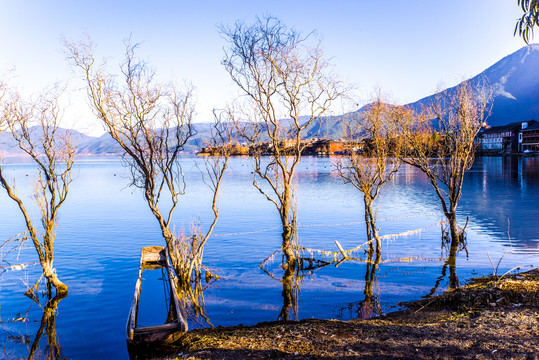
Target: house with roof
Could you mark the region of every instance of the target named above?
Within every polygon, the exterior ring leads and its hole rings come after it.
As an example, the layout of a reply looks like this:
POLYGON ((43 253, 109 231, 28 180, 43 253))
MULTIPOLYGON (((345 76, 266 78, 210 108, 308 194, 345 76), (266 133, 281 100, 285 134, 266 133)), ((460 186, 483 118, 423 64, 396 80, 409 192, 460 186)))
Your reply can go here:
POLYGON ((539 123, 535 122, 534 123, 525 127, 520 130, 519 139, 520 148, 519 150, 523 152, 539 152, 539 123))
POLYGON ((514 122, 509 124, 482 129, 478 135, 480 142, 480 148, 483 153, 515 153, 523 150, 520 143, 521 138, 519 134, 522 130, 538 123, 534 120, 530 120, 528 121, 514 122))

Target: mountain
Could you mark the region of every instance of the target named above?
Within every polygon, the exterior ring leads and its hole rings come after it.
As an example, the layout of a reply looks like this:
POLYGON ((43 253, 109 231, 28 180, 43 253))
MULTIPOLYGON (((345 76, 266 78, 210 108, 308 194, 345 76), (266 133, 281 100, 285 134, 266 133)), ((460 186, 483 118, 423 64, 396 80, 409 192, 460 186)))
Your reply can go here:
MULTIPOLYGON (((484 78, 488 80, 493 89, 493 105, 491 114, 486 122, 491 126, 497 126, 515 122, 534 119, 539 121, 539 44, 534 44, 524 47, 499 61, 478 75, 468 80, 473 86, 484 78)), ((433 99, 433 95, 408 105, 413 108, 418 108, 423 104, 429 104, 433 99)), ((445 89, 444 92, 454 92, 456 87, 445 89)))
MULTIPOLYGON (((486 78, 493 89, 493 108, 486 122, 491 126, 497 126, 514 122, 534 119, 539 121, 539 44, 534 44, 524 47, 502 59, 481 73, 469 80, 473 85, 486 78)), ((360 117, 366 106, 355 111, 338 116, 329 117, 312 125, 308 134, 313 135, 319 131, 327 137, 333 139, 340 139, 343 135, 343 129, 342 124, 345 119, 360 117)), ((434 99, 434 94, 404 106, 419 110, 422 105, 429 105, 434 99)), ((442 92, 454 92, 459 85, 446 89, 442 92)))
MULTIPOLYGON (((64 129, 60 128, 57 132, 59 136, 68 135, 74 140, 77 150, 77 154, 82 155, 104 155, 121 154, 124 152, 114 139, 107 133, 99 137, 89 136, 74 130, 64 129)), ((211 130, 213 125, 210 123, 194 123, 192 128, 195 135, 190 138, 185 146, 185 150, 189 152, 195 153, 202 147, 207 145, 207 139, 211 138, 211 130)), ((24 152, 18 147, 17 142, 12 138, 11 133, 7 132, 0 132, 0 154, 15 155, 24 155, 24 152)), ((34 139, 39 143, 40 136, 38 127, 33 127, 29 129, 34 139)))
MULTIPOLYGON (((534 44, 524 47, 499 61, 478 75, 468 80, 475 84, 485 77, 491 85, 493 90, 493 108, 487 123, 492 126, 504 125, 513 122, 535 119, 539 121, 539 44, 534 44)), ((118 144, 107 134, 100 137, 91 137, 73 130, 62 130, 59 132, 69 132, 76 140, 79 155, 101 155, 122 153, 118 144)), ((323 137, 338 140, 343 137, 343 122, 350 118, 359 118, 366 108, 362 107, 356 111, 336 116, 330 116, 314 122, 307 130, 307 137, 323 137)), ((202 147, 207 145, 208 140, 211 136, 212 124, 208 123, 194 123, 193 128, 195 135, 190 138, 185 148, 188 152, 195 152, 202 147)), ((21 151, 8 133, 0 133, 0 154, 21 154, 21 151)), ((415 109, 428 104, 433 100, 434 94, 406 105, 415 109)), ((444 90, 444 92, 454 92, 457 86, 444 90)))
MULTIPOLYGON (((96 138, 86 135, 75 130, 72 130, 59 128, 57 131, 57 135, 61 137, 68 135, 75 142, 78 149, 77 152, 81 152, 81 149, 89 146, 94 142, 96 138)), ((0 132, 0 154, 19 155, 23 155, 24 153, 18 146, 16 141, 12 138, 11 133, 7 132, 0 132)), ((33 126, 29 130, 33 139, 36 139, 36 143, 38 143, 41 136, 40 132, 40 128, 33 126)))

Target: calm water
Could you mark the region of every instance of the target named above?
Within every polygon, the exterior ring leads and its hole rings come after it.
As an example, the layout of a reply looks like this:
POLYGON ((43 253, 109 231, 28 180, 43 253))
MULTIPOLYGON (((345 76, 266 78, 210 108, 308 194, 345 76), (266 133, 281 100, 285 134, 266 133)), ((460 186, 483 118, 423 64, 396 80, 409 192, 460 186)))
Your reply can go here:
MULTIPOLYGON (((127 187, 127 173, 120 161, 112 158, 79 161, 69 197, 62 209, 55 250, 55 266, 61 278, 69 287, 69 296, 47 307, 45 297, 37 304, 22 294, 40 277, 40 267, 31 265, 19 271, 0 271, 0 358, 25 358, 32 351, 38 359, 49 356, 54 348, 47 345, 51 339, 56 341, 62 356, 75 359, 128 358, 125 327, 138 270, 141 246, 163 245, 156 222, 147 209, 139 190, 127 187)), ((254 324, 263 321, 277 320, 283 306, 280 257, 261 270, 260 263, 280 247, 280 229, 257 232, 279 226, 276 210, 251 185, 251 162, 249 158, 233 158, 223 186, 221 201, 221 217, 214 233, 226 235, 212 237, 206 246, 204 262, 220 276, 204 293, 207 315, 214 325, 254 324)), ((492 273, 489 255, 495 263, 505 254, 497 272, 502 273, 516 266, 526 268, 539 266, 539 234, 537 222, 539 215, 539 158, 479 158, 466 177, 463 196, 459 207, 462 226, 468 216, 467 250, 457 254, 457 274, 461 284, 473 276, 492 273)), ((441 275, 446 253, 441 247, 440 213, 437 199, 425 178, 413 168, 403 168, 383 192, 377 207, 381 235, 398 234, 423 228, 421 232, 384 240, 381 262, 371 284, 375 302, 384 313, 395 309, 397 302, 419 298, 431 292, 437 281, 441 292, 450 280, 441 275)), ((365 242, 362 195, 351 186, 343 184, 333 168, 334 158, 305 158, 298 173, 299 241, 308 248, 336 251, 335 239, 348 249, 365 242)), ((291 318, 323 318, 346 319, 358 317, 364 308, 367 265, 361 261, 346 261, 337 267, 332 264, 298 278, 297 305, 291 309, 291 318)), ((176 229, 187 227, 198 217, 203 225, 210 222, 210 192, 202 182, 196 164, 201 158, 184 158, 187 191, 175 216, 176 229)), ((142 313, 144 323, 158 324, 167 315, 160 273, 149 273, 143 285, 144 306, 156 309, 154 318, 151 313, 142 313)), ((0 241, 6 240, 24 230, 22 218, 12 201, 1 191, 0 196, 0 241)), ((16 177, 20 194, 32 187, 33 167, 22 162, 3 166, 16 177)), ((17 255, 11 254, 7 260, 12 264, 36 262, 35 250, 29 247, 17 255)), ((190 327, 202 326, 193 320, 190 327)))

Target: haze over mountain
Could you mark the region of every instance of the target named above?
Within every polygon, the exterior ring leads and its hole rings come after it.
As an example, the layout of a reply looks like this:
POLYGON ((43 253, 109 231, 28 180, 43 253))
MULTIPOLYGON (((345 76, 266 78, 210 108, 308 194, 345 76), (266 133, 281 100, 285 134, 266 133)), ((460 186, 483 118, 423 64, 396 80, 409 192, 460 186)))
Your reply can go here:
MULTIPOLYGON (((491 114, 487 121, 490 126, 496 126, 518 121, 522 121, 534 119, 539 121, 539 44, 533 44, 524 47, 502 59, 481 73, 469 80, 474 83, 485 77, 493 88, 493 106, 491 114)), ((121 153, 121 150, 114 140, 107 134, 97 137, 88 136, 70 129, 76 140, 79 154, 92 155, 104 155, 121 153)), ((339 139, 343 137, 343 130, 342 123, 345 118, 361 116, 365 106, 353 112, 337 116, 328 117, 315 122, 308 128, 308 137, 324 137, 334 139, 339 139)), ((189 141, 186 147, 188 151, 195 152, 206 144, 206 140, 210 137, 212 123, 197 123, 192 125, 196 133, 189 141)), ((22 154, 9 134, 0 132, 0 154, 22 154)), ((433 99, 432 95, 406 105, 418 109, 423 105, 429 104, 433 99)), ((444 90, 444 92, 453 92, 457 86, 444 90)))

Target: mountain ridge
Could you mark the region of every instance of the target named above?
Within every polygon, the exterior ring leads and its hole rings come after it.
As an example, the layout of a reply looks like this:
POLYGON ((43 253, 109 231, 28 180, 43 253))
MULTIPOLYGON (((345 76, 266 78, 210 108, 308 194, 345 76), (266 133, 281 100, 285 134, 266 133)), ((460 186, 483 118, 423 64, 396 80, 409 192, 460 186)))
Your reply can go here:
MULTIPOLYGON (((493 105, 490 116, 485 120, 489 126, 499 126, 514 122, 530 120, 539 120, 539 71, 533 71, 539 68, 539 44, 530 44, 506 56, 489 67, 479 74, 466 80, 475 85, 483 79, 487 79, 493 90, 493 105)), ((326 137, 336 140, 342 138, 344 134, 342 124, 345 119, 359 117, 368 104, 352 112, 336 116, 332 116, 325 119, 326 137)), ((433 94, 402 106, 418 110, 423 106, 427 105, 433 100, 435 95, 433 94)), ((313 134, 325 125, 320 123, 312 124, 313 134)), ((460 84, 441 91, 443 93, 454 92, 460 84)))
MULTIPOLYGON (((539 68, 539 44, 530 44, 506 56, 489 67, 479 74, 467 80, 474 84, 485 78, 489 81, 493 90, 493 107, 487 122, 490 126, 497 126, 518 121, 539 120, 539 71, 533 71, 539 68)), ((74 130, 61 129, 70 132, 75 137, 77 144, 77 153, 83 155, 104 155, 117 154, 122 152, 118 144, 107 133, 99 137, 89 136, 74 130)), ((335 116, 329 116, 314 122, 307 130, 307 137, 323 137, 336 140, 343 137, 343 123, 345 119, 359 117, 368 105, 352 112, 335 116)), ((189 152, 195 152, 206 144, 211 135, 211 123, 193 123, 193 129, 197 132, 187 143, 185 149, 189 152)), ((0 133, 0 154, 22 154, 22 152, 8 133, 0 133)), ((428 104, 433 100, 434 94, 405 105, 416 110, 428 104)), ((455 91, 457 85, 441 91, 446 92, 455 91)))

